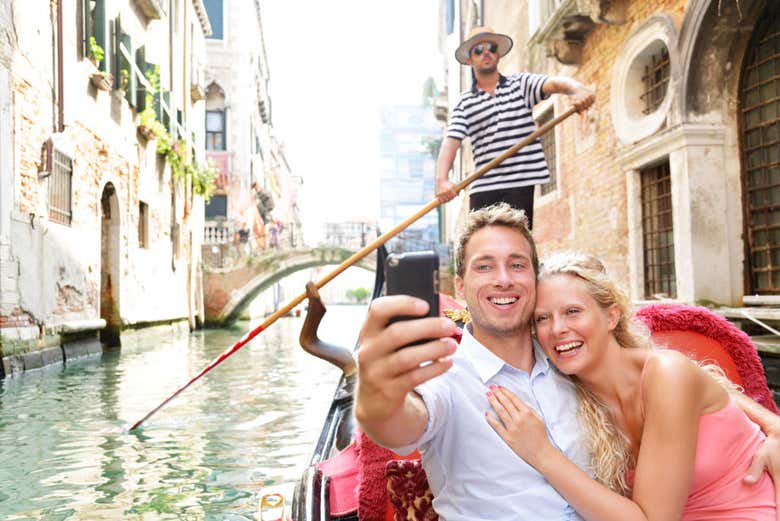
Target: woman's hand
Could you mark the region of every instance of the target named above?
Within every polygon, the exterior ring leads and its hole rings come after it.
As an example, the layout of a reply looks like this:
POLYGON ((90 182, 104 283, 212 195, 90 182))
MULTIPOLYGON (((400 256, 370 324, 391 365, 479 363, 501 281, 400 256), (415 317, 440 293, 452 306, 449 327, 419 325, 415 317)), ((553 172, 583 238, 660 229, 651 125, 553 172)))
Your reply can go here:
POLYGON ((488 399, 499 419, 494 418, 490 413, 486 411, 486 418, 488 422, 499 435, 510 447, 514 452, 529 464, 538 469, 538 464, 545 456, 546 451, 554 447, 550 443, 544 423, 535 411, 522 402, 517 396, 500 386, 491 385, 487 395, 488 399))

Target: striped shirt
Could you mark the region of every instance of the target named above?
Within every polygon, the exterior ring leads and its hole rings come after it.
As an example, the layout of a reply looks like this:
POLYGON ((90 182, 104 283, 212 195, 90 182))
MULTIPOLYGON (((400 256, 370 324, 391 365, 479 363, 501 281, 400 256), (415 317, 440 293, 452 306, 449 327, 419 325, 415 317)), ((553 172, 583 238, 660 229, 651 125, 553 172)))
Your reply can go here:
MULTIPOLYGON (((478 169, 533 132, 536 128, 531 109, 545 97, 541 89, 548 76, 539 74, 519 73, 507 77, 500 75, 494 94, 479 90, 475 81, 470 91, 464 92, 452 113, 446 136, 459 140, 469 137, 472 143, 475 165, 478 169)), ((471 187, 472 193, 542 184, 550 181, 550 176, 540 140, 536 140, 475 181, 471 187)))

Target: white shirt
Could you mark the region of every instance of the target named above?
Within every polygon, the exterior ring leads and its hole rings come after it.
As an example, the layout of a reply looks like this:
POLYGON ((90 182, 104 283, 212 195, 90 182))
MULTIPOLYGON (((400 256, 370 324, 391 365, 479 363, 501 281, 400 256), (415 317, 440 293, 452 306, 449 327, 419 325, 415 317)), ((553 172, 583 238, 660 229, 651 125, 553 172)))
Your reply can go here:
POLYGON ((451 369, 444 374, 419 386, 416 390, 422 397, 428 410, 429 422, 421 438, 414 444, 392 450, 403 455, 418 447, 423 455, 422 461, 434 496, 433 507, 443 521, 474 520, 510 521, 529 520, 581 520, 579 516, 547 482, 545 478, 513 452, 485 420, 485 411, 492 411, 485 394, 491 384, 501 385, 515 393, 544 419, 550 439, 566 456, 588 472, 589 457, 577 416, 578 401, 574 384, 555 369, 534 339, 535 364, 530 374, 510 366, 478 342, 466 328, 451 369))

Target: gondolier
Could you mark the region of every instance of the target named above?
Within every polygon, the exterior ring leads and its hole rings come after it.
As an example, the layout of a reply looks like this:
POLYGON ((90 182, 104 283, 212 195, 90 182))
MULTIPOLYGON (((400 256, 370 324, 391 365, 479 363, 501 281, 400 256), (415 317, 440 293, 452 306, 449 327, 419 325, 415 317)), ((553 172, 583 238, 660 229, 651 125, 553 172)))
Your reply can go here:
MULTIPOLYGON (((464 92, 451 114, 446 137, 439 154, 436 171, 436 194, 444 202, 451 200, 456 194, 449 175, 456 153, 463 139, 470 138, 473 149, 475 167, 479 168, 531 133, 535 128, 532 110, 536 103, 555 93, 566 94, 578 111, 584 111, 594 103, 594 92, 572 78, 529 73, 525 72, 504 76, 498 72, 498 61, 511 50, 513 43, 509 36, 497 33, 488 27, 475 27, 455 52, 455 57, 461 64, 471 66, 473 82, 470 90, 464 92)), ((550 176, 541 143, 537 139, 471 185, 469 206, 472 210, 488 206, 502 201, 525 211, 531 225, 533 217, 533 194, 535 185, 549 182, 550 176)))

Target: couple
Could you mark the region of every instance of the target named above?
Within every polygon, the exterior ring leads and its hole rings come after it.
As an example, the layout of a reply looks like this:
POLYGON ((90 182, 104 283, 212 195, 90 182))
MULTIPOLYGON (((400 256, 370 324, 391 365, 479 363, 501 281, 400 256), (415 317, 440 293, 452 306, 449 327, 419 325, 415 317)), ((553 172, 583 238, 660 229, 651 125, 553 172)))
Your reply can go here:
POLYGON ((780 419, 748 398, 731 396, 702 370, 676 352, 646 349, 651 343, 631 332, 626 300, 606 276, 599 262, 584 256, 557 257, 540 272, 535 246, 522 212, 501 204, 470 213, 458 243, 456 289, 465 297, 472 319, 458 346, 452 338, 457 326, 445 318, 426 318, 387 325, 395 315, 425 315, 427 304, 411 297, 395 296, 374 300, 361 333, 355 415, 363 431, 380 444, 403 454, 419 448, 434 497, 434 508, 443 520, 630 519, 776 519, 775 493, 764 465, 775 475, 773 464, 780 455, 777 445, 780 419), (762 446, 763 435, 734 405, 734 399, 770 436, 762 446), (432 338, 439 339, 404 349, 398 347, 432 338), (532 336, 530 320, 534 320, 538 341, 532 336))

